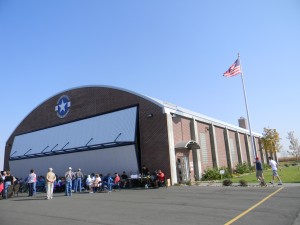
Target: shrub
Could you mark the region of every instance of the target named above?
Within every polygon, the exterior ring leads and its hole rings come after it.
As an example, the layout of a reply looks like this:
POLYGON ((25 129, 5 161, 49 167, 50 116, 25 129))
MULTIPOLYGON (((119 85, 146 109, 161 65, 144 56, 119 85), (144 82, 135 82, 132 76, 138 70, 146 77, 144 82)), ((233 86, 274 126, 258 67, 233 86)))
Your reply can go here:
POLYGON ((247 181, 246 181, 242 179, 243 180, 239 180, 240 187, 241 186, 245 187, 248 186, 247 181))
POLYGON ((190 180, 185 183, 186 185, 191 186, 192 184, 191 180, 190 180))
POLYGON ((202 180, 220 180, 221 178, 220 170, 224 170, 225 172, 222 176, 222 178, 231 178, 232 176, 228 168, 222 167, 218 169, 216 168, 210 168, 204 171, 204 173, 202 177, 202 180))
POLYGON ((232 175, 229 169, 230 168, 221 167, 220 166, 219 171, 222 170, 226 171, 225 172, 222 176, 222 178, 232 178, 232 175))
POLYGON ((254 168, 250 167, 252 166, 245 162, 241 163, 238 163, 236 166, 236 167, 235 171, 240 174, 248 173, 252 172, 254 168))
POLYGON ((228 179, 225 179, 223 182, 223 186, 231 186, 232 185, 232 181, 228 179))
POLYGON ((203 176, 202 175, 202 180, 217 180, 221 179, 221 176, 218 169, 214 168, 210 168, 210 169, 205 170, 203 176))

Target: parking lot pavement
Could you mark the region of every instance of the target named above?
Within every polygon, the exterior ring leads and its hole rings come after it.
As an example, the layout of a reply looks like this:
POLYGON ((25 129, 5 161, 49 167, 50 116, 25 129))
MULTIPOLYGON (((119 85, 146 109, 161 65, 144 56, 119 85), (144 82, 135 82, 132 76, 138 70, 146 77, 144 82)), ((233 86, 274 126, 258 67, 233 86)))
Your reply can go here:
POLYGON ((131 189, 118 191, 110 193, 97 193, 93 194, 85 193, 76 193, 71 197, 67 197, 62 193, 55 194, 53 200, 45 200, 45 193, 40 193, 34 197, 26 197, 24 193, 18 197, 0 201, 0 225, 31 225, 35 224, 52 225, 56 224, 73 225, 130 225, 134 224, 143 225, 187 225, 206 224, 211 225, 225 224, 231 221, 236 217, 272 194, 273 195, 237 220, 232 223, 245 225, 249 224, 280 225, 292 225, 299 221, 300 201, 300 185, 289 185, 285 184, 281 190, 277 187, 245 187, 193 186, 176 186, 168 188, 152 189, 131 189))

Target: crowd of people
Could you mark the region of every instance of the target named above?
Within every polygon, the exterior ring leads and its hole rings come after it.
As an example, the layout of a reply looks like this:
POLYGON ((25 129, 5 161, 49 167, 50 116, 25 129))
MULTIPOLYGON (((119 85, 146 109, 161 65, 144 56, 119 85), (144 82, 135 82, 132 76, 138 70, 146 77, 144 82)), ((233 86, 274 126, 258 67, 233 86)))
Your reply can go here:
POLYGON ((58 176, 54 173, 53 168, 49 168, 46 176, 37 176, 34 169, 31 169, 28 175, 24 180, 16 178, 11 175, 10 171, 2 171, 0 179, 0 192, 5 200, 9 197, 9 188, 19 184, 21 192, 27 192, 29 197, 35 196, 38 191, 47 193, 46 198, 49 200, 53 198, 53 192, 64 192, 66 196, 70 196, 74 193, 86 191, 90 193, 103 192, 111 192, 117 189, 134 187, 137 186, 143 186, 146 188, 151 187, 156 188, 165 185, 165 175, 161 170, 155 171, 151 174, 146 166, 143 164, 141 174, 131 174, 128 176, 124 170, 120 176, 116 171, 113 176, 109 173, 104 176, 100 173, 95 173, 84 175, 80 168, 75 171, 74 172, 70 166, 63 176, 58 176))
MULTIPOLYGON (((104 176, 100 173, 94 173, 87 175, 83 174, 80 168, 75 171, 74 172, 70 166, 64 175, 59 177, 53 172, 53 168, 49 168, 46 176, 37 176, 34 169, 31 169, 25 180, 19 179, 13 176, 10 171, 1 171, 0 182, 0 193, 2 198, 6 199, 11 196, 14 191, 28 192, 28 197, 35 196, 38 191, 47 193, 47 199, 53 199, 53 192, 65 192, 65 196, 72 196, 72 193, 87 191, 90 193, 103 192, 101 191, 111 192, 117 189, 135 187, 141 187, 150 188, 148 187, 157 188, 166 185, 166 179, 164 174, 161 170, 153 171, 152 174, 144 164, 141 170, 141 174, 131 174, 128 176, 124 170, 120 176, 116 171, 113 176, 109 173, 104 176), (18 190, 10 189, 9 188, 19 185, 18 190)), ((256 176, 261 186, 266 186, 265 179, 263 175, 263 168, 258 156, 255 158, 256 176)), ((271 184, 274 184, 274 180, 276 177, 278 181, 278 185, 283 185, 277 171, 278 163, 269 156, 269 165, 271 166, 273 174, 271 184)))

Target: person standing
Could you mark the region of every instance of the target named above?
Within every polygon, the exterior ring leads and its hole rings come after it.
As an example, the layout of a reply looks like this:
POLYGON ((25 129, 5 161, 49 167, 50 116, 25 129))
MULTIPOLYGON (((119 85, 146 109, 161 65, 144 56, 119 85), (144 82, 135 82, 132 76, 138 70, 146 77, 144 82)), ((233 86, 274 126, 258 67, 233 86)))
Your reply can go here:
POLYGON ((92 183, 93 183, 90 175, 88 175, 85 182, 86 182, 86 187, 87 191, 90 191, 90 193, 93 193, 91 189, 92 187, 92 183))
POLYGON ((6 174, 7 176, 6 171, 1 171, 1 176, 4 182, 5 178, 6 174))
POLYGON ((6 197, 4 195, 5 193, 4 192, 5 188, 4 183, 6 175, 6 171, 1 171, 1 174, 2 184, 0 184, 2 188, 2 190, 0 187, 0 193, 2 196, 2 198, 6 197))
POLYGON ((68 170, 65 174, 66 184, 65 192, 65 196, 72 196, 72 181, 74 177, 74 172, 73 174, 72 169, 70 166, 68 170))
POLYGON ((36 187, 37 189, 37 176, 34 170, 33 172, 35 175, 35 177, 33 185, 33 196, 35 196, 37 191, 36 187))
POLYGON ((4 179, 3 181, 2 176, 0 176, 0 193, 2 198, 2 194, 4 189, 4 179))
POLYGON ((255 163, 256 169, 256 177, 260 183, 261 186, 265 186, 265 183, 263 173, 263 167, 261 161, 260 162, 259 157, 256 157, 255 163))
POLYGON ((14 179, 12 175, 11 176, 10 171, 6 171, 6 175, 4 181, 4 198, 7 199, 8 197, 8 190, 11 185, 13 185, 13 179, 14 179))
POLYGON ((271 166, 273 173, 272 180, 273 181, 269 183, 274 184, 274 181, 275 177, 277 178, 279 182, 278 181, 278 185, 282 185, 282 182, 278 174, 277 169, 277 164, 278 166, 277 162, 272 159, 272 157, 269 157, 269 165, 271 166))
POLYGON ((82 174, 80 167, 75 173, 75 179, 74 192, 77 192, 77 189, 80 189, 78 190, 81 194, 82 185, 83 173, 82 174))
POLYGON ((30 173, 27 178, 27 183, 29 192, 28 197, 29 197, 33 196, 34 192, 34 184, 36 180, 36 173, 35 175, 33 168, 32 170, 31 168, 30 173))
POLYGON ((146 177, 150 175, 149 170, 144 164, 142 167, 142 172, 141 170, 142 174, 141 173, 142 177, 146 177))
POLYGON ((56 179, 56 175, 53 173, 53 169, 49 167, 48 172, 46 175, 47 192, 47 198, 48 200, 53 198, 53 195, 54 183, 56 179))

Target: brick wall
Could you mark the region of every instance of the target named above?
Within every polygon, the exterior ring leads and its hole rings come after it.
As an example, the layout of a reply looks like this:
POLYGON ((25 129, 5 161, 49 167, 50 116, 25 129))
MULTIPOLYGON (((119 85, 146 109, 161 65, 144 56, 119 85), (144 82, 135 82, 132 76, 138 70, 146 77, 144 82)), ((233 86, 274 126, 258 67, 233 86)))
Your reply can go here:
POLYGON ((184 141, 188 141, 192 139, 191 136, 191 122, 189 119, 178 116, 174 117, 173 118, 173 127, 174 143, 175 145, 180 142, 184 141))

